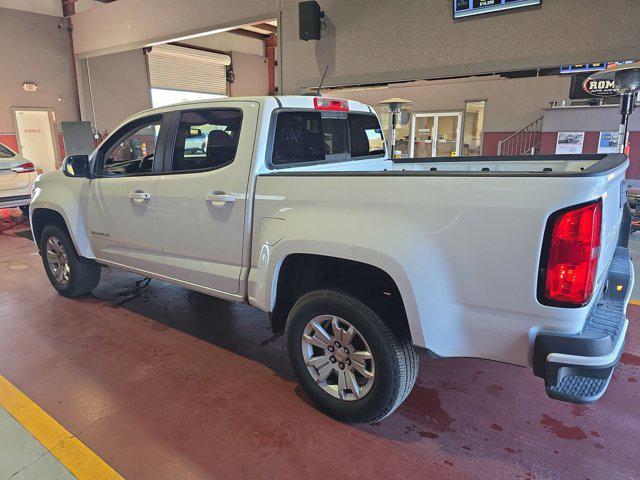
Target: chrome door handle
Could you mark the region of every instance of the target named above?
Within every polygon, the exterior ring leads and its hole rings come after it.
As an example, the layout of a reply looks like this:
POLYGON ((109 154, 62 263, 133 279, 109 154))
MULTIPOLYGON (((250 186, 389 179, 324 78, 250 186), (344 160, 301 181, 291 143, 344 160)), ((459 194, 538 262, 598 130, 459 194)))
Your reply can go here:
POLYGON ((235 195, 231 194, 227 194, 223 192, 213 192, 205 195, 205 200, 210 203, 214 206, 223 206, 228 203, 233 203, 236 199, 235 195))
POLYGON ((151 198, 150 194, 146 192, 136 190, 130 193, 129 194, 129 199, 130 199, 137 203, 141 203, 151 198))

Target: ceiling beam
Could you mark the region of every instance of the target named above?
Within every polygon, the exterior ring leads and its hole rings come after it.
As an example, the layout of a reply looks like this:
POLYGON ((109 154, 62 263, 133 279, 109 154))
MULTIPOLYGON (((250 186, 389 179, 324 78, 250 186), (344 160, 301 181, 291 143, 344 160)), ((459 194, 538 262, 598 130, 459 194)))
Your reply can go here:
POLYGON ((249 25, 252 27, 258 29, 263 30, 269 33, 274 34, 278 32, 278 30, 277 26, 272 25, 265 23, 257 23, 259 24, 255 24, 249 25))
POLYGON ((171 45, 202 51, 215 53, 219 54, 230 55, 230 52, 228 51, 219 50, 200 46, 190 44, 181 42, 172 42, 168 43, 171 45))
POLYGON ((255 39, 262 40, 263 40, 269 36, 270 35, 263 34, 240 28, 236 29, 230 30, 227 32, 230 33, 255 39))

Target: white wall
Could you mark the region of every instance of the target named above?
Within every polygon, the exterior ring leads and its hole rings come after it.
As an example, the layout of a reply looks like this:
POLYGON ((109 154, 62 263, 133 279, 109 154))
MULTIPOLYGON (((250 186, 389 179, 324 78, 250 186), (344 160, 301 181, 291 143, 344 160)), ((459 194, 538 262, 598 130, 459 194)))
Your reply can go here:
POLYGON ((326 26, 322 40, 305 42, 298 39, 298 0, 169 0, 119 0, 81 13, 74 17, 76 54, 88 55, 101 51, 123 50, 184 35, 188 35, 274 17, 281 13, 279 21, 281 49, 282 89, 283 93, 298 93, 302 87, 316 84, 326 65, 330 64, 327 85, 350 85, 454 76, 575 63, 634 58, 640 53, 640 0, 545 0, 542 6, 454 21, 452 17, 452 0, 348 0, 321 0, 320 4, 326 13, 326 26))
POLYGON ((146 60, 141 48, 131 51, 95 57, 87 59, 90 82, 90 89, 87 80, 83 85, 83 97, 85 104, 83 111, 83 119, 91 121, 98 130, 111 132, 115 126, 127 117, 133 114, 151 107, 150 95, 146 60), (91 105, 91 97, 93 101, 93 109, 91 105))
MULTIPOLYGON (((619 106, 613 105, 611 106, 605 106, 570 108, 566 108, 558 107, 545 110, 545 121, 542 129, 549 132, 568 131, 618 131, 620 120, 619 106)), ((629 119, 629 131, 640 131, 640 109, 636 109, 629 119)))
POLYGON ((103 53, 128 50, 154 43, 163 42, 181 37, 228 29, 242 24, 273 19, 278 15, 280 0, 182 0, 119 0, 74 15, 74 40, 76 53, 81 55, 103 53))
POLYGON ((235 81, 230 84, 230 92, 231 96, 259 96, 268 95, 268 66, 266 57, 258 55, 253 55, 240 52, 231 52, 232 62, 235 75, 235 81))
POLYGON ((62 16, 62 0, 0 0, 0 8, 7 8, 14 9, 58 17, 62 16))
POLYGON ((57 122, 67 120, 77 120, 77 99, 73 75, 71 50, 68 32, 64 29, 57 29, 59 19, 55 17, 9 9, 0 8, 0 133, 13 133, 14 129, 10 106, 33 107, 50 107, 55 109, 57 122), (25 92, 21 85, 26 81, 37 82, 39 89, 35 92, 25 92))
POLYGON ((326 15, 327 29, 319 42, 302 42, 298 40, 296 1, 285 0, 280 28, 283 47, 284 91, 297 92, 301 86, 316 84, 326 65, 331 64, 327 80, 327 85, 345 85, 455 76, 599 61, 635 58, 640 54, 640 0, 544 0, 541 6, 459 20, 452 19, 452 0, 412 0, 392 1, 380 0, 320 1, 326 15))
MULTIPOLYGON (((148 68, 142 48, 129 51, 99 56, 79 60, 79 70, 82 81, 80 86, 83 104, 82 118, 91 121, 98 130, 111 132, 115 126, 128 116, 151 107, 148 79, 148 68)), ((230 86, 232 96, 268 95, 268 81, 267 60, 264 56, 232 51, 231 56, 236 79, 230 86)))
POLYGON ((413 112, 457 111, 464 111, 465 101, 476 100, 487 100, 484 123, 486 132, 502 132, 518 130, 543 115, 543 111, 551 100, 560 102, 568 100, 570 77, 547 76, 534 78, 508 79, 497 77, 415 82, 374 89, 338 89, 324 90, 327 95, 356 100, 374 106, 380 101, 395 97, 407 99, 415 103, 409 108, 413 112))

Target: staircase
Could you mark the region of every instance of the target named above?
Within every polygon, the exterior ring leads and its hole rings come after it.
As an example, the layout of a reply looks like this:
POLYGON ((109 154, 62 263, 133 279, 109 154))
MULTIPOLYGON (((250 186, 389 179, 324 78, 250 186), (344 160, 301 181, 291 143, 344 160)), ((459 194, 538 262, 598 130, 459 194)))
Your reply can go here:
POLYGON ((534 155, 539 153, 542 139, 542 129, 544 117, 540 117, 525 127, 502 140, 498 142, 497 155, 534 155))

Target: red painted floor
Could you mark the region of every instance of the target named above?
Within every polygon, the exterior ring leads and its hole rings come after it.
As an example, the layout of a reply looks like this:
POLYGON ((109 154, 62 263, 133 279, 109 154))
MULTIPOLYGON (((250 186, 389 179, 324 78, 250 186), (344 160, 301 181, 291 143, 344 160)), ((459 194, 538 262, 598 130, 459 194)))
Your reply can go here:
POLYGON ((363 427, 343 425, 317 412, 295 382, 287 362, 282 337, 271 336, 266 315, 250 307, 234 305, 155 281, 135 286, 140 277, 106 268, 95 295, 71 301, 56 294, 48 283, 30 241, 12 235, 21 222, 14 218, 14 224, 0 235, 0 372, 128 479, 322 479, 326 478, 515 479, 640 479, 640 332, 638 307, 629 307, 630 331, 625 355, 604 398, 594 406, 576 406, 547 399, 542 380, 534 377, 529 369, 472 359, 430 359, 423 356, 417 384, 404 406, 381 423, 363 427))

